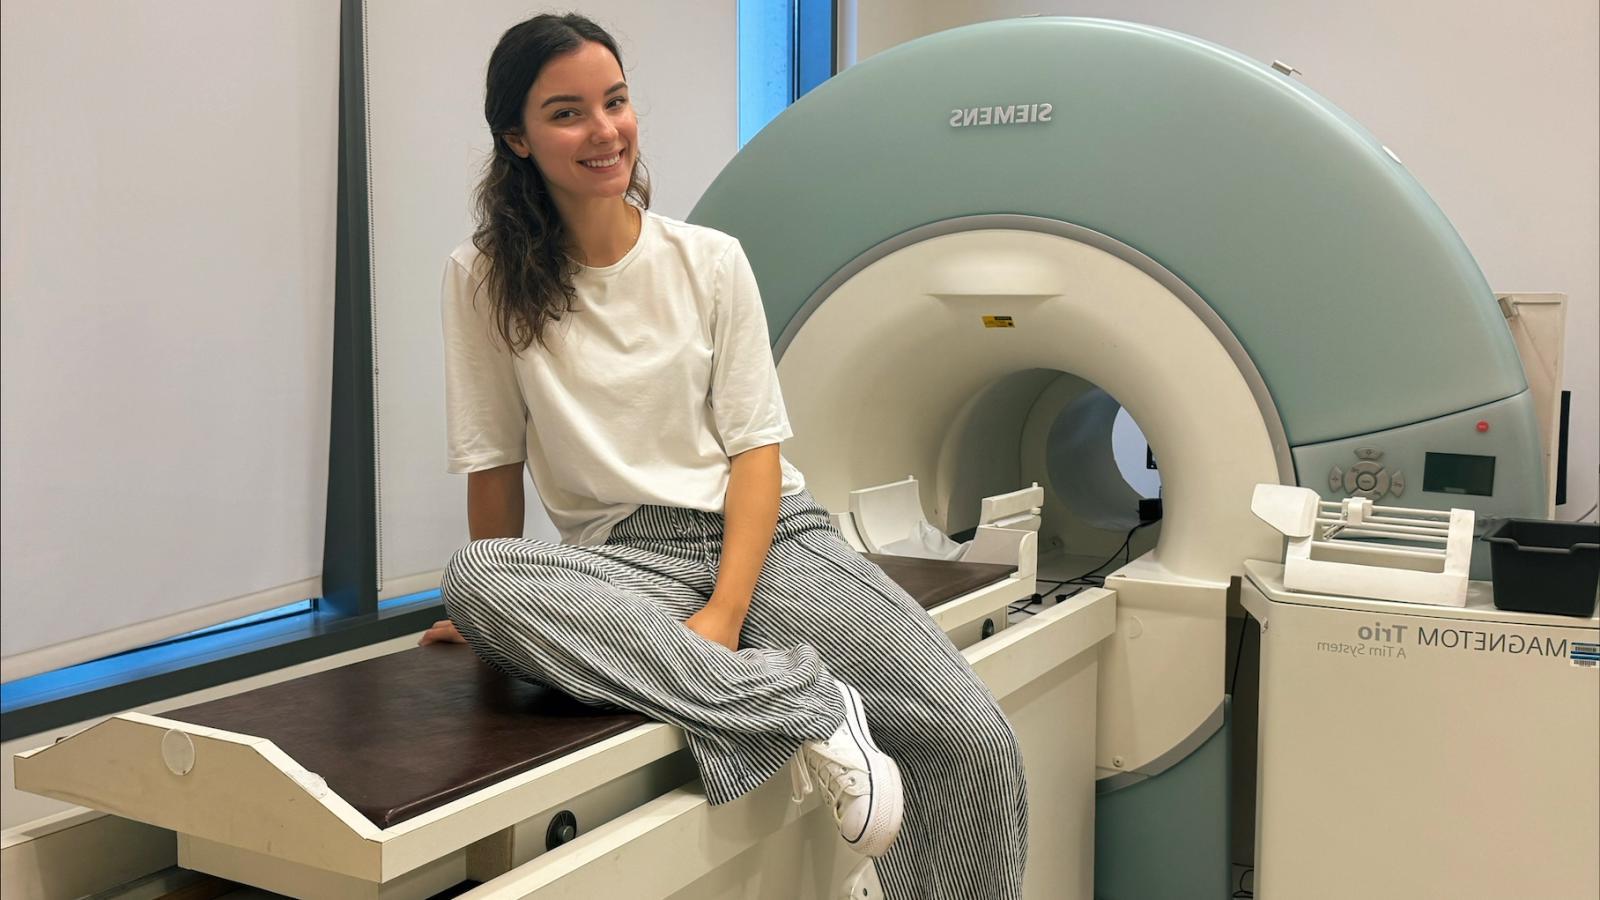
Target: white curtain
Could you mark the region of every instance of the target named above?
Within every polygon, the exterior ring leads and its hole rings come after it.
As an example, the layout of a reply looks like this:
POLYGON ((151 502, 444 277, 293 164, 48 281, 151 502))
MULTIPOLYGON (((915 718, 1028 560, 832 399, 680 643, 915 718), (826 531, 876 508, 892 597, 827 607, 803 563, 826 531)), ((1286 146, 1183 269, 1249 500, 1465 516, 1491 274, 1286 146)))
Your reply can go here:
POLYGON ((0 130, 0 276, 3 280, 3 453, 3 680, 8 680, 107 654, 319 593, 327 470, 335 254, 339 0, 125 3, 6 0, 3 4, 3 126, 0 130))
MULTIPOLYGON (((492 145, 483 116, 484 80, 489 56, 505 29, 542 10, 506 0, 448 6, 421 0, 388 0, 366 4, 369 141, 371 172, 381 530, 380 597, 388 598, 434 588, 449 553, 466 542, 465 477, 446 475, 439 285, 447 256, 473 229, 469 197, 492 145)), ((654 210, 681 219, 737 149, 736 1, 684 4, 634 0, 596 0, 582 9, 618 39, 641 127, 640 148, 654 178, 654 210)), ((557 536, 530 485, 525 536, 549 539, 557 536)))

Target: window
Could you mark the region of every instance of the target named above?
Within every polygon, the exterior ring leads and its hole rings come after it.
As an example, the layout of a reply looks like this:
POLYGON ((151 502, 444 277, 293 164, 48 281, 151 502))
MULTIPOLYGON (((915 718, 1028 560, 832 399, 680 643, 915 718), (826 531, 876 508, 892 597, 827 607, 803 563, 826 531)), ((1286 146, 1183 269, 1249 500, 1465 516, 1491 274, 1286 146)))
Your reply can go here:
POLYGON ((741 148, 786 107, 834 74, 835 46, 835 21, 833 0, 738 0, 739 143, 741 148))

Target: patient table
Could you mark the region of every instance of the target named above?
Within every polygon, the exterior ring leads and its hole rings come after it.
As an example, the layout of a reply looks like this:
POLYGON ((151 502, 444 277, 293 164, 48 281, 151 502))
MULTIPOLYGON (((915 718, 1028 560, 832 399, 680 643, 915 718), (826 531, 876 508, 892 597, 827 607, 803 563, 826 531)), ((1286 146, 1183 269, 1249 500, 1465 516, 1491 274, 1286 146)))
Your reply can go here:
MULTIPOLYGON (((19 787, 172 829, 178 836, 180 865, 297 897, 425 897, 469 879, 483 882, 504 874, 510 882, 479 889, 486 896, 573 897, 829 896, 856 859, 838 842, 825 809, 791 804, 784 778, 708 817, 681 731, 631 713, 588 708, 548 688, 519 681, 485 666, 463 645, 435 643, 155 716, 125 713, 15 761, 19 787), (605 866, 574 866, 573 860, 601 854, 605 866)), ((1079 722, 1039 750, 1060 754, 1064 773, 1075 773, 1082 805, 1079 826, 1087 829, 1093 746, 1094 645, 1112 630, 1112 597, 1097 591, 1035 617, 1028 630, 1036 639, 974 648, 967 655, 1012 714, 1054 720, 1076 708, 1079 722)), ((1004 619, 1005 605, 1032 594, 1032 577, 1018 577, 1016 566, 873 555, 874 561, 950 628, 963 628, 976 618, 1004 619), (999 599, 962 614, 962 603, 984 595, 999 599)))

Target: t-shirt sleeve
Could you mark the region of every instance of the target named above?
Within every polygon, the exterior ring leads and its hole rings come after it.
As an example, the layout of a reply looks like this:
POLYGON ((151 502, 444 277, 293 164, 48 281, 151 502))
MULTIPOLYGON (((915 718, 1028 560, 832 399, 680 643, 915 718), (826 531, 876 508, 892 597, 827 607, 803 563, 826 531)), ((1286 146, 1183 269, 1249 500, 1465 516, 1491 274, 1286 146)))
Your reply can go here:
POLYGON ((441 291, 448 454, 448 473, 462 474, 520 462, 526 459, 527 413, 515 371, 513 355, 499 337, 493 321, 492 304, 486 293, 474 294, 480 281, 452 256, 446 263, 441 291))
POLYGON ((727 455, 731 457, 754 448, 779 443, 792 435, 769 343, 766 319, 754 274, 741 247, 735 242, 724 256, 719 271, 714 314, 710 400, 715 427, 727 455))

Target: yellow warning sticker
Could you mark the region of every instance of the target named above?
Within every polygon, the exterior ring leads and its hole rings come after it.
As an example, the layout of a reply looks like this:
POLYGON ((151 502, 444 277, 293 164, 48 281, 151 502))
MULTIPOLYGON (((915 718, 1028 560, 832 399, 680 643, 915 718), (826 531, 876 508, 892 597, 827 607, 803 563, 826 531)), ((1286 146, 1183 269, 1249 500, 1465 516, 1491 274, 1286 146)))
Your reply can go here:
POLYGON ((1015 324, 1012 316, 1002 315, 985 315, 983 318, 984 327, 989 328, 1014 328, 1015 324))

